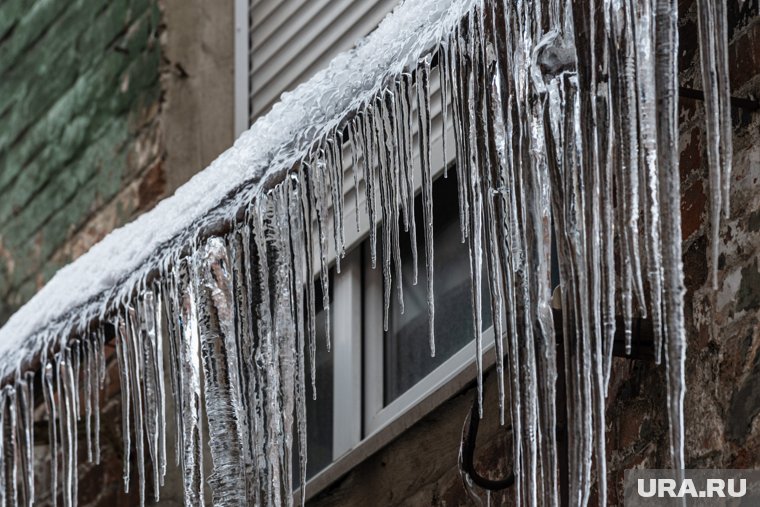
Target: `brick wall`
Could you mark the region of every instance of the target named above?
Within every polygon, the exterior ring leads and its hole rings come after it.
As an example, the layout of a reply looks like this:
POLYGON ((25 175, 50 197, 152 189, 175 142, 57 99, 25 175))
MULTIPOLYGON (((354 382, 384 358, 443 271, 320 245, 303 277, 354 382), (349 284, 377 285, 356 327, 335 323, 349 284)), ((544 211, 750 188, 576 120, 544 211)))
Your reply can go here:
POLYGON ((81 0, 71 2, 11 0, 0 4, 0 325, 62 266, 75 258, 115 227, 129 221, 137 213, 152 205, 163 191, 158 116, 160 97, 159 71, 161 54, 158 36, 160 13, 155 0, 120 0, 104 3, 81 0))
MULTIPOLYGON (((223 0, 116 0, 105 2, 90 0, 8 0, 0 3, 0 326, 60 268, 83 253, 113 229, 134 219, 206 166, 233 142, 233 3, 223 0)), ((123 493, 119 382, 111 363, 102 409, 102 466, 87 465, 83 431, 79 439, 79 506, 136 505, 137 481, 133 472, 129 495, 123 493)), ((37 505, 51 505, 49 455, 45 431, 39 431, 35 455, 37 505)), ((181 478, 172 466, 163 493, 163 504, 181 505, 181 478)), ((36 419, 46 428, 46 415, 40 406, 36 419)))

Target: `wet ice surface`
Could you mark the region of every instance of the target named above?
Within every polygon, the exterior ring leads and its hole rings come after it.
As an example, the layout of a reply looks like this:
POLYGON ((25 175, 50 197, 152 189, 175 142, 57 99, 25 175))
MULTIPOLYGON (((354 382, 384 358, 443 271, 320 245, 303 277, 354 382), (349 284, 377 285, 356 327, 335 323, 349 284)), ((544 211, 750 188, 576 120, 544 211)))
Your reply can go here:
MULTIPOLYGON (((595 476, 600 504, 606 504, 604 406, 610 374, 616 314, 622 314, 628 348, 633 318, 648 316, 655 322, 657 360, 665 359, 673 466, 683 467, 684 328, 677 134, 677 0, 566 2, 560 1, 424 1, 403 3, 372 35, 281 101, 208 168, 146 215, 112 234, 57 276, 0 330, 0 373, 17 379, 1 392, 0 498, 33 502, 31 376, 20 373, 32 356, 42 353, 44 402, 50 425, 52 487, 61 489, 64 505, 76 504, 77 421, 84 417, 86 459, 99 461, 100 394, 105 376, 104 341, 114 339, 121 386, 125 489, 135 473, 142 504, 149 486, 157 500, 167 467, 167 446, 181 468, 186 505, 202 505, 207 482, 215 505, 293 504, 294 474, 306 474, 306 387, 314 384, 316 348, 330 345, 316 342, 316 309, 329 307, 328 255, 345 253, 344 168, 349 159, 359 201, 356 212, 370 218, 371 265, 382 271, 385 324, 393 289, 403 309, 400 234, 410 234, 414 264, 424 263, 431 354, 435 354, 431 142, 431 75, 440 78, 444 121, 452 127, 457 176, 461 235, 469 250, 478 393, 482 401, 482 306, 491 305, 496 335, 499 406, 479 410, 498 410, 503 423, 512 425, 517 504, 558 505, 557 417, 567 417, 570 503, 587 505, 595 476), (557 393, 556 324, 551 308, 551 236, 557 239, 565 393, 557 393), (415 169, 421 174, 422 232, 414 228, 415 169), (167 402, 174 406, 177 440, 166 443, 167 402), (211 453, 212 471, 203 471, 204 447, 211 453), (566 414, 557 414, 556 398, 566 396, 566 414), (416 234, 423 234, 424 251, 416 252, 416 234), (322 300, 316 301, 313 281, 321 285, 322 300), (205 416, 210 435, 201 434, 205 416), (486 283, 491 300, 481 298, 486 283)), ((713 227, 727 202, 730 143, 724 9, 719 1, 700 0, 700 33, 708 122, 713 227)))

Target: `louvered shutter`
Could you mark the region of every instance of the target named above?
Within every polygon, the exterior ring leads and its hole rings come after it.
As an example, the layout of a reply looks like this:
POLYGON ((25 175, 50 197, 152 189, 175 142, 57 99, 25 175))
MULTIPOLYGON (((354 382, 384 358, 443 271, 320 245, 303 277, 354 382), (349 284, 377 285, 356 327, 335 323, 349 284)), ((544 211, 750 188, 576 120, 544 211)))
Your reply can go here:
POLYGON ((249 41, 249 110, 251 123, 259 116, 267 112, 284 91, 291 90, 328 65, 331 59, 341 52, 352 48, 356 42, 376 28, 379 23, 400 1, 394 0, 250 0, 249 41))

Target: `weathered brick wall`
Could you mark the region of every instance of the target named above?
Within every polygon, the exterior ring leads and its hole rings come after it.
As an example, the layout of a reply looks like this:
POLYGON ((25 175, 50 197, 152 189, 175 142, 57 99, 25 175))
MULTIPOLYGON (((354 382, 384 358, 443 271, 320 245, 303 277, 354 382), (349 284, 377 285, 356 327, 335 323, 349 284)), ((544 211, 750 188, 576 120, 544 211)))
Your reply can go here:
MULTIPOLYGON (((734 157, 731 196, 731 217, 720 227, 719 290, 714 294, 709 283, 709 217, 706 145, 702 104, 683 99, 681 110, 681 170, 687 331, 689 337, 686 370, 686 463, 689 468, 753 468, 760 465, 760 387, 757 381, 760 374, 760 274, 757 269, 760 252, 760 186, 760 114, 734 108, 732 113, 734 157)), ((617 398, 610 403, 608 416, 611 428, 608 439, 611 473, 620 496, 624 469, 636 466, 654 468, 668 466, 667 418, 664 409, 664 368, 618 360, 616 382, 610 393, 617 398)), ((745 3, 740 11, 737 2, 728 2, 730 26, 730 71, 732 94, 739 97, 760 96, 760 11, 757 0, 745 3)), ((696 40, 696 8, 692 0, 681 2, 681 80, 686 86, 701 89, 696 40)))
POLYGON ((56 270, 85 251, 115 226, 121 225, 152 204, 163 191, 158 113, 160 106, 159 74, 161 53, 158 38, 160 15, 156 1, 149 0, 120 0, 105 3, 82 0, 69 2, 12 0, 0 4, 0 325, 50 278, 56 270))
MULTIPOLYGON (((681 171, 687 330, 686 461, 689 468, 755 468, 760 466, 760 349, 760 149, 760 114, 734 109, 734 160, 731 197, 731 218, 721 225, 720 290, 714 296, 708 281, 708 250, 710 229, 707 204, 708 182, 703 110, 700 103, 683 98, 681 109, 681 171)), ((454 506, 471 504, 457 472, 459 438, 472 395, 472 388, 443 405, 310 503, 315 506, 374 505, 454 506)), ((670 466, 664 366, 616 358, 607 407, 607 434, 609 505, 622 505, 623 471, 634 467, 661 468, 670 466)), ((732 94, 741 97, 760 97, 760 9, 757 0, 749 0, 739 10, 739 2, 727 1, 730 21, 730 70, 732 94)), ((487 477, 502 478, 511 470, 509 430, 497 427, 493 417, 487 416, 480 432, 475 465, 487 477)), ((701 90, 695 0, 683 0, 679 3, 681 36, 680 68, 682 85, 701 90)), ((494 505, 511 504, 512 492, 508 490, 491 498, 494 505)), ((494 385, 490 385, 490 406, 495 408, 494 385)))
MULTIPOLYGON (((9 0, 0 4, 0 326, 56 272, 110 232, 148 209, 204 167, 233 142, 233 76, 232 3, 225 0, 118 0, 110 1, 9 0)), ((119 382, 112 363, 102 409, 102 466, 87 465, 83 431, 80 435, 79 506, 136 505, 136 473, 132 474, 130 494, 123 493, 119 382)), ((41 430, 35 451, 37 505, 51 505, 49 450, 41 430)), ((172 467, 162 497, 181 505, 181 479, 172 467)), ((39 406, 37 419, 45 428, 47 416, 39 406)))

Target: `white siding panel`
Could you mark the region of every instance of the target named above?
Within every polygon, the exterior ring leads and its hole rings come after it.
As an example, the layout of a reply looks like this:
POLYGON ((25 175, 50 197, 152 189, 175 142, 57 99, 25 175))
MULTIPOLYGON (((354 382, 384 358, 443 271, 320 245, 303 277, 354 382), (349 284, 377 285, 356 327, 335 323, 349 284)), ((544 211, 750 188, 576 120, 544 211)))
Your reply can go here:
POLYGON ((251 122, 257 117, 267 112, 284 91, 292 90, 328 64, 337 54, 353 47, 357 41, 375 29, 381 20, 398 4, 397 0, 254 0, 251 2, 250 25, 250 102, 249 107, 251 122))

